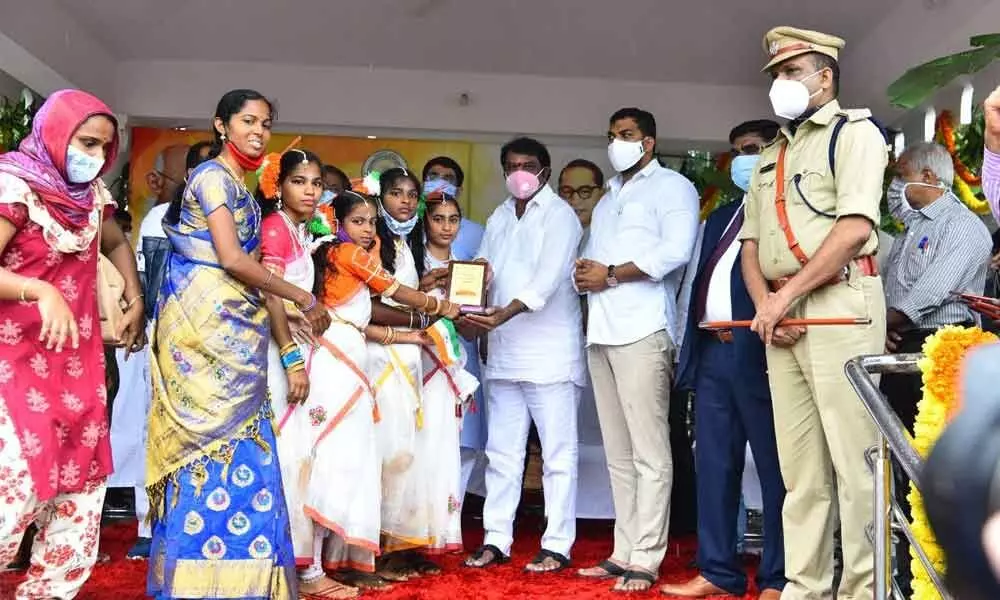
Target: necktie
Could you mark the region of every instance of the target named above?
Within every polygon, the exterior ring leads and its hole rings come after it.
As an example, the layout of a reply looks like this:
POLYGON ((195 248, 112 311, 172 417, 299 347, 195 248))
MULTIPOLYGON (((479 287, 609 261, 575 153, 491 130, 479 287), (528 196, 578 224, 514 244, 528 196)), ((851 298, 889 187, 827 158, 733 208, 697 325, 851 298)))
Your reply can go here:
POLYGON ((700 323, 705 313, 706 304, 709 285, 716 265, 737 237, 744 221, 744 207, 740 206, 734 218, 717 244, 712 254, 706 263, 702 273, 696 293, 694 306, 696 310, 697 322, 700 323))

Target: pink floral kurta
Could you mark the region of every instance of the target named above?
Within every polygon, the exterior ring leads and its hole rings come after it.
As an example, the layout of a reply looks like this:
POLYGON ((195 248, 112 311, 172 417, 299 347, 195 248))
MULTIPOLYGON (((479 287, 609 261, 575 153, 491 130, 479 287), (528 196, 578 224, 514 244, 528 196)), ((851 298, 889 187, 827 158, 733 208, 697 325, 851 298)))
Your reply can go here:
MULTIPOLYGON (((44 237, 41 226, 30 220, 25 204, 0 202, 0 215, 15 225, 17 232, 0 256, 0 266, 17 274, 50 282, 60 290, 77 320, 80 334, 80 347, 74 350, 69 342, 60 353, 46 349, 39 340, 41 321, 37 304, 0 300, 0 398, 13 422, 32 480, 35 494, 43 501, 62 493, 81 492, 112 472, 106 404, 105 367, 96 294, 98 242, 96 238, 80 253, 63 253, 51 247, 44 237)), ((0 439, 0 448, 8 442, 0 439)))

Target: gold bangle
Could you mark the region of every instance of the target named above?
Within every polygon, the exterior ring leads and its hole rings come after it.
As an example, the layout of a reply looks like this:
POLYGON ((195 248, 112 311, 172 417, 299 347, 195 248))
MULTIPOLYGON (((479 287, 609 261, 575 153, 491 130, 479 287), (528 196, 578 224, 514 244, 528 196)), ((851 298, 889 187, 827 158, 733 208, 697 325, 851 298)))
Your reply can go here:
POLYGON ((274 275, 273 271, 268 270, 268 276, 264 283, 261 287, 262 290, 266 291, 266 289, 270 283, 274 275))
POLYGON ((440 315, 441 305, 441 301, 435 297, 434 298, 434 308, 432 312, 430 314, 436 315, 440 315))
POLYGON ((28 286, 37 281, 39 281, 35 278, 27 278, 22 284, 19 291, 19 298, 20 302, 28 302, 26 297, 26 293, 28 286))
POLYGON ((280 348, 279 353, 282 357, 283 356, 297 348, 297 343, 291 342, 280 348))
POLYGON ((144 298, 144 294, 139 294, 132 299, 133 300, 127 301, 127 302, 124 310, 127 311, 132 308, 132 307, 139 299, 144 298))
POLYGON ((390 328, 386 327, 383 333, 383 335, 381 341, 382 345, 388 345, 389 335, 390 328))

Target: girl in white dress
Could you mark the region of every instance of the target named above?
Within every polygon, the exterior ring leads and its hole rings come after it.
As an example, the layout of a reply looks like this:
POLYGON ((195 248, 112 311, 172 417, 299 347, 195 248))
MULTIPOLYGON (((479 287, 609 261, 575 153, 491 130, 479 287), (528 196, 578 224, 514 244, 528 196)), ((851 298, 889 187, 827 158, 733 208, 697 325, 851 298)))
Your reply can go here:
MULTIPOLYGON (((458 359, 451 363, 432 348, 425 349, 423 367, 425 373, 423 391, 425 399, 433 398, 435 402, 425 401, 425 435, 417 435, 417 453, 426 455, 440 467, 429 477, 430 497, 434 503, 432 531, 437 535, 431 551, 461 550, 461 519, 462 497, 460 436, 464 413, 473 406, 472 397, 479 386, 479 380, 465 369, 470 358, 453 328, 441 328, 451 335, 452 346, 458 359)), ((441 298, 445 297, 449 261, 456 260, 450 249, 461 225, 461 210, 454 196, 437 191, 425 195, 426 211, 423 217, 426 236, 425 274, 434 278, 433 286, 426 292, 441 298)))
MULTIPOLYGON (((454 419, 454 396, 450 393, 431 397, 425 388, 424 351, 418 346, 400 343, 385 345, 369 343, 370 350, 368 371, 383 418, 378 429, 379 447, 382 458, 382 558, 377 572, 384 578, 398 582, 420 574, 438 573, 441 569, 416 550, 435 552, 456 548, 461 541, 450 524, 441 520, 441 506, 447 514, 449 497, 441 494, 437 478, 452 467, 442 468, 439 452, 426 450, 427 442, 417 440, 442 430, 442 409, 448 411, 450 422, 454 419)), ((402 283, 423 289, 433 288, 431 275, 421 282, 425 251, 423 229, 418 214, 420 184, 416 176, 404 169, 394 168, 382 174, 376 187, 380 200, 377 227, 382 265, 402 283)), ((390 300, 373 305, 373 322, 402 329, 426 328, 430 322, 417 312, 404 310, 390 300)), ((452 514, 460 503, 452 499, 452 514)))
POLYGON ((426 333, 419 329, 402 331, 370 324, 372 295, 437 314, 456 316, 458 308, 404 285, 380 266, 375 238, 375 202, 355 192, 341 192, 330 206, 320 207, 316 234, 337 236, 319 246, 314 255, 318 277, 316 293, 330 312, 333 322, 318 343, 318 348, 311 356, 310 371, 311 392, 307 406, 318 400, 307 413, 314 440, 309 455, 308 498, 303 507, 305 515, 332 533, 327 539, 323 567, 343 570, 337 578, 361 587, 384 587, 384 581, 370 575, 379 549, 381 481, 381 462, 376 443, 376 430, 384 413, 375 401, 372 380, 367 376, 369 353, 366 337, 382 344, 400 343, 417 347, 430 341, 426 333))
MULTIPOLYGON (((268 386, 278 428, 277 448, 290 521, 301 594, 310 598, 351 598, 358 595, 358 590, 335 581, 325 576, 321 558, 324 540, 330 530, 349 535, 359 533, 352 528, 345 529, 343 523, 313 519, 306 510, 330 492, 316 494, 311 487, 311 470, 323 475, 332 461, 325 453, 312 457, 323 433, 315 427, 326 419, 318 418, 342 403, 339 391, 345 385, 312 388, 306 367, 316 359, 315 344, 298 310, 275 296, 267 296, 272 333, 268 359, 268 386)), ((261 262, 270 272, 307 291, 314 289, 314 266, 311 252, 313 239, 307 228, 322 190, 321 162, 313 153, 298 149, 267 156, 260 176, 257 197, 265 215, 262 222, 261 262)), ((362 461, 353 472, 377 482, 378 464, 371 460, 367 466, 362 461)), ((373 524, 377 533, 377 515, 373 524)))

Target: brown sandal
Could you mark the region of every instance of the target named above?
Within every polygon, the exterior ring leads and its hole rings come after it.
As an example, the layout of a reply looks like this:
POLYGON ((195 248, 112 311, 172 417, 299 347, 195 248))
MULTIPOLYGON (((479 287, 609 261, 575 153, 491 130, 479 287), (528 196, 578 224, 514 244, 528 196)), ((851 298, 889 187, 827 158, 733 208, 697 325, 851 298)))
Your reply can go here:
POLYGON ((357 597, 361 594, 357 588, 351 587, 335 581, 320 591, 308 593, 299 591, 299 600, 346 600, 357 597))

